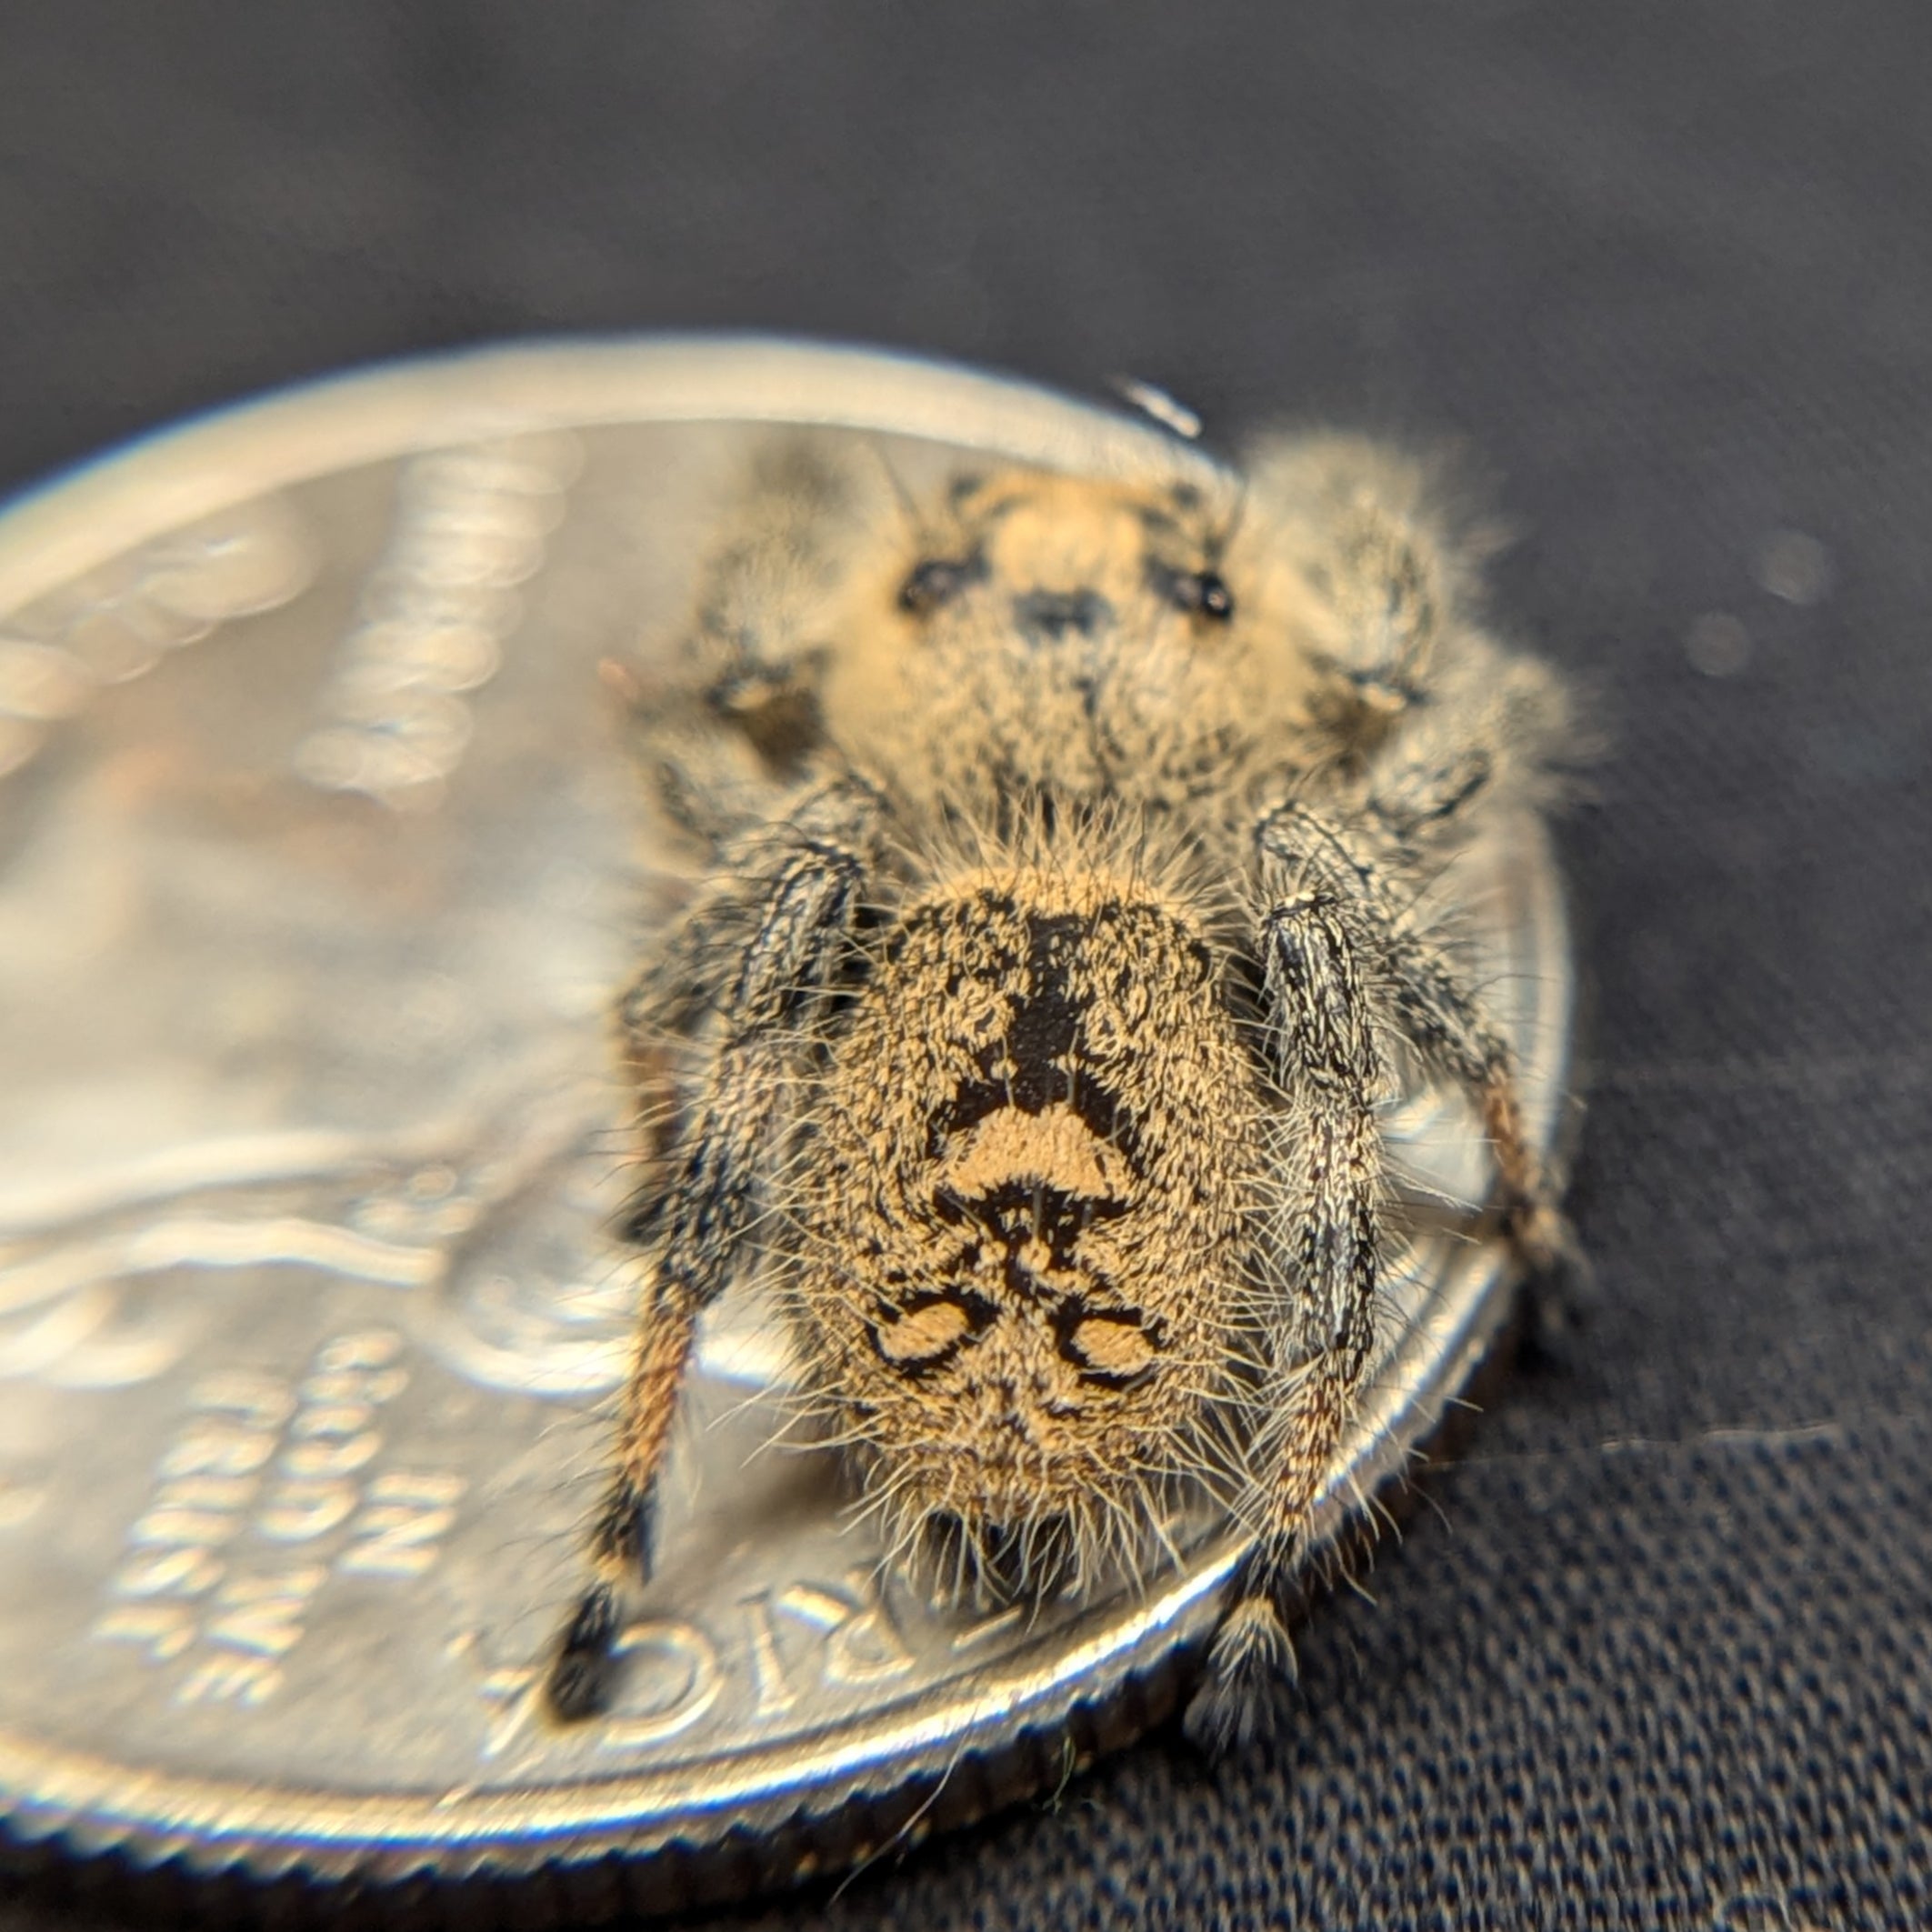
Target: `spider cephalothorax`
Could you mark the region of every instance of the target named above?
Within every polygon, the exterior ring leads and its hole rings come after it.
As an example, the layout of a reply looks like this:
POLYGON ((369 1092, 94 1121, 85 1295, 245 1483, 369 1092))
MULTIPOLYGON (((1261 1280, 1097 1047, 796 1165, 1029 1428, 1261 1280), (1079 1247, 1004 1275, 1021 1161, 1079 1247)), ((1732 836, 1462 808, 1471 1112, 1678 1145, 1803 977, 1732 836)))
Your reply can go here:
POLYGON ((1184 488, 1012 472, 960 480, 918 515, 804 444, 780 444, 761 463, 669 676, 636 707, 646 762, 667 818, 699 840, 707 871, 684 913, 653 945, 618 1013, 653 1155, 631 1228, 650 1266, 611 1487, 592 1535, 596 1576, 561 1639, 548 1682, 552 1708, 567 1719, 600 1707, 624 1597, 649 1569, 651 1502, 698 1313, 755 1264, 777 1282, 816 1406, 903 1557, 949 1551, 955 1579, 1030 1592, 1153 1572, 1174 1487, 1206 1479, 1256 1533, 1196 1707, 1198 1733, 1220 1743, 1246 1735, 1288 1650, 1282 1619, 1314 1501, 1367 1371, 1386 1246, 1378 1107, 1398 1044, 1472 1092, 1490 1136, 1512 1233, 1530 1260, 1549 1261, 1564 1240, 1551 1189, 1521 1129, 1511 1055, 1468 984, 1425 889, 1491 813, 1540 802, 1566 716, 1551 675, 1495 644, 1473 616, 1467 537, 1436 509, 1422 469, 1359 441, 1316 437, 1264 446, 1236 506, 1184 488))
POLYGON ((1227 507, 1211 511, 1190 491, 1152 493, 1062 477, 1007 473, 957 486, 918 537, 920 554, 907 567, 896 556, 854 579, 851 601, 864 612, 830 660, 824 686, 826 722, 845 744, 866 743, 878 777, 917 811, 984 826, 1000 823, 1022 798, 1132 801, 1166 811, 1236 788, 1270 726, 1296 715, 1306 693, 1307 667, 1283 630, 1238 605, 1220 569, 1227 507))

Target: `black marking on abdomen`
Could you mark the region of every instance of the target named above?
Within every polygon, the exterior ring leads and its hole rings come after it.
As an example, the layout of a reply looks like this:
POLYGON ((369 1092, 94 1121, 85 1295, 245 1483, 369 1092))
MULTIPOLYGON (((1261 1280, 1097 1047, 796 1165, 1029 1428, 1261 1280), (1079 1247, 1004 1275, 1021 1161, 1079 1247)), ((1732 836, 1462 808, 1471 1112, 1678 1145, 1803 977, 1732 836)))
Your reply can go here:
POLYGON ((939 1218, 951 1226, 975 1226, 1007 1248, 1009 1286, 1025 1294, 1036 1293, 1029 1276, 1024 1282, 1016 1277, 1017 1250, 1036 1237, 1046 1244, 1056 1269, 1074 1266, 1074 1251, 1082 1235, 1096 1221, 1116 1219, 1129 1211, 1129 1204, 1111 1196, 1096 1198, 1076 1196, 1032 1178, 1019 1177, 979 1196, 966 1197, 945 1186, 936 1189, 932 1203, 939 1218))
POLYGON ((1013 1022, 1006 1046, 1013 1067, 1010 1103, 1029 1114, 1039 1114, 1056 1102, 1072 1100, 1072 1077, 1067 1064, 1077 1035, 1078 1009, 1071 991, 1071 963, 1087 928, 1087 922, 1073 914, 1028 916, 1027 995, 1013 1022))
MULTIPOLYGON (((882 1300, 875 1303, 876 1322, 866 1322, 865 1330, 875 1352, 888 1366, 910 1379, 918 1380, 931 1376, 955 1359, 967 1343, 983 1334, 995 1319, 998 1311, 986 1296, 969 1288, 917 1292, 898 1307, 882 1300), (956 1307, 966 1319, 966 1328, 925 1356, 896 1356, 887 1350, 880 1327, 907 1319, 941 1304, 956 1307)), ((976 1261, 977 1244, 971 1252, 976 1261)))
MULTIPOLYGON (((942 1136, 963 1133, 1008 1106, 1036 1116, 1056 1105, 1066 1105, 1097 1138, 1114 1146, 1133 1165, 1136 1136, 1116 1092, 1079 1065, 1076 1051, 1080 1010, 1071 986, 1073 961, 1096 923, 1118 908, 1105 906, 1093 916, 1034 914, 1026 916, 1026 992, 1005 1040, 981 1056, 987 1077, 962 1085, 936 1124, 942 1136), (993 1077, 996 1066, 1005 1077, 993 1077)), ((1002 901, 997 909, 1010 909, 1010 901, 1002 901)))

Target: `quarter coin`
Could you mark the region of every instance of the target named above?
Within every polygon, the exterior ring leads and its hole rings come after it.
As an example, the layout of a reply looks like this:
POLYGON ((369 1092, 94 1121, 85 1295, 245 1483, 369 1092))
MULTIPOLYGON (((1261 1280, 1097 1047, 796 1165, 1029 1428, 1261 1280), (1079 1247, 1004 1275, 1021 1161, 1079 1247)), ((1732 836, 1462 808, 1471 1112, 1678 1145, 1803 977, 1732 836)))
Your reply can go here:
MULTIPOLYGON (((788 1360, 754 1286, 718 1307, 679 1420, 648 1611, 624 1632, 622 1692, 608 1717, 568 1730, 543 1721, 537 1679, 576 1570, 634 1306, 635 1274, 607 1230, 623 1187, 625 1106, 606 1025, 640 924, 675 901, 680 880, 642 838, 620 726, 597 666, 669 636, 735 460, 779 422, 872 442, 914 482, 985 458, 1227 481, 1210 457, 1159 428, 1021 384, 914 359, 775 341, 664 338, 497 350, 395 367, 291 392, 153 438, 26 499, 0 518, 0 1817, 14 1839, 196 1872, 389 1882, 527 1876, 539 1909, 675 1907, 836 1868, 1051 1784, 1171 1706, 1241 1549, 1225 1524, 1182 1526, 1185 1560, 1136 1597, 942 1615, 884 1570, 825 1453, 782 1441, 788 1360)), ((1411 1236, 1386 1350, 1328 1485, 1321 1521, 1337 1537, 1408 1465, 1507 1325, 1512 1286, 1477 1126, 1461 1099, 1415 1083, 1392 1113, 1411 1236)), ((1546 1145, 1561 1116, 1573 991, 1562 900, 1541 830, 1522 823, 1467 856, 1448 887, 1477 910, 1483 971, 1525 1062, 1528 1116, 1546 1145)))

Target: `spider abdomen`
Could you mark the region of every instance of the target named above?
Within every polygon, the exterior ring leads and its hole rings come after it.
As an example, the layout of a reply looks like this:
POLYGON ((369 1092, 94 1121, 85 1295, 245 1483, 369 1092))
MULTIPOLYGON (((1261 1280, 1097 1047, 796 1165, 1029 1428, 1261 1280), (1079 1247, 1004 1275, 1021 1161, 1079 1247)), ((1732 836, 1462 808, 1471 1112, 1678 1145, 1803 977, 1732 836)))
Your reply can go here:
POLYGON ((1184 911, 1143 881, 1037 866, 966 876, 911 907, 835 1049, 798 1172, 795 1209, 806 1235, 792 1280, 796 1322, 842 1433, 868 1451, 903 1542, 940 1518, 985 1547, 1050 1523, 1071 1556, 1134 1555, 1171 1479, 1197 1469, 1206 1414, 1230 1396, 1231 1316, 1246 1275, 1258 1119, 1253 1076, 1224 1002, 1221 961, 1184 911))

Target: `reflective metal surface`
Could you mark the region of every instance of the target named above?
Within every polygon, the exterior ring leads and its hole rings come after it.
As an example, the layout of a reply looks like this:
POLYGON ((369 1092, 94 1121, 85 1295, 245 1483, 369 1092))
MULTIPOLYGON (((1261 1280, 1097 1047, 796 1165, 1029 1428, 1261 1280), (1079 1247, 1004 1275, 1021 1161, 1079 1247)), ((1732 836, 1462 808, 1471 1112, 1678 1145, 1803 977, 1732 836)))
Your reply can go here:
MULTIPOLYGON (((608 1236, 624 1117, 603 1017, 639 922, 675 888, 641 849, 618 730, 596 668, 672 625, 733 455, 774 420, 884 439, 903 475, 938 477, 959 448, 1056 464, 1221 474, 1172 437, 1026 386, 906 360, 782 344, 675 341, 529 348, 402 367, 296 392, 149 442, 14 508, 0 524, 0 1811, 15 1836, 264 1873, 454 1874, 658 1852, 630 1896, 652 1903, 848 1863, 880 1843, 1015 1797, 1138 1728, 1171 1698, 1184 1647, 1206 1635, 1237 1547, 1204 1525, 1187 1564, 1139 1600, 948 1617, 881 1573, 822 1456, 772 1449, 786 1361, 753 1292, 718 1311, 680 1422, 650 1613, 627 1632, 623 1700, 606 1721, 561 1734, 535 1715, 535 1671, 571 1591, 629 1314, 632 1277, 608 1236)), ((1420 1215, 1404 1314, 1328 1491, 1331 1527, 1406 1466, 1504 1324, 1509 1300, 1498 1244, 1467 1238, 1487 1170, 1462 1103, 1419 1091, 1395 1122, 1420 1215)), ((1546 1142, 1560 1109, 1571 989, 1561 903, 1541 833, 1524 826, 1448 882, 1478 910, 1486 977, 1531 1066, 1528 1111, 1546 1142)))

